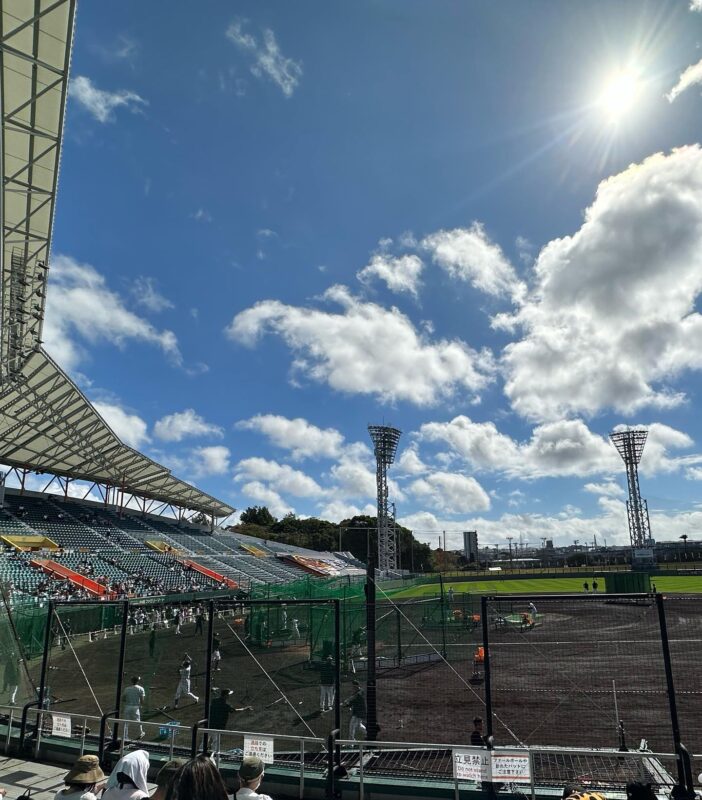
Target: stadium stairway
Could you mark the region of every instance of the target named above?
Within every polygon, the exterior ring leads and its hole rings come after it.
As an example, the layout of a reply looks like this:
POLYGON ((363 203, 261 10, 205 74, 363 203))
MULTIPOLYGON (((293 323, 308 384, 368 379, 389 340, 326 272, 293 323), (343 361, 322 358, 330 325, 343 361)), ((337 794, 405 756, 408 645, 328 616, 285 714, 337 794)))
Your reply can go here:
POLYGON ((232 579, 210 568, 205 566, 194 560, 189 558, 177 558, 176 560, 187 568, 189 568, 217 582, 218 585, 225 584, 227 588, 237 589, 240 585, 232 579))
POLYGON ((96 598, 107 596, 109 594, 104 586, 100 584, 96 581, 56 561, 49 559, 31 559, 30 565, 48 575, 52 578, 58 578, 67 580, 74 585, 83 589, 96 598))

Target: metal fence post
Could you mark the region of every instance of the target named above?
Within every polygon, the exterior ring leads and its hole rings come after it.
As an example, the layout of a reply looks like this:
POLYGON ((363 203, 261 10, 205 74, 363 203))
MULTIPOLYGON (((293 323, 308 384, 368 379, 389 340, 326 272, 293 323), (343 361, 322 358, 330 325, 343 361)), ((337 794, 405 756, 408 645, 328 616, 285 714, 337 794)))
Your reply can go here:
POLYGON ((491 685, 490 655, 489 644, 489 622, 487 614, 488 597, 482 595, 481 600, 481 612, 482 634, 484 653, 484 663, 483 661, 485 694, 486 730, 486 734, 489 739, 493 736, 493 713, 492 708, 491 685))
MULTIPOLYGON (((121 698, 123 682, 123 677, 126 653, 126 641, 129 612, 129 600, 121 602, 122 610, 122 626, 120 636, 120 645, 117 680, 114 706, 117 711, 117 718, 121 713, 121 698)), ((116 742, 118 737, 118 723, 113 723, 112 742, 116 742)))
POLYGON ((665 670, 671 722, 676 759, 676 763, 679 785, 673 789, 673 796, 677 798, 694 798, 695 794, 688 754, 681 741, 673 676, 663 596, 657 592, 655 596, 658 613, 661 638, 661 643, 665 670))
MULTIPOLYGON (((210 723, 211 694, 212 672, 213 641, 214 633, 214 623, 216 604, 216 600, 210 600, 208 606, 207 650, 207 657, 205 683, 205 709, 204 718, 206 727, 209 727, 210 723)), ((203 736, 203 752, 207 752, 209 740, 208 732, 205 732, 203 736)))
MULTIPOLYGON (((335 730, 340 730, 341 726, 341 680, 340 676, 341 666, 340 620, 340 600, 337 598, 332 600, 334 611, 334 626, 335 634, 334 651, 335 675, 334 726, 335 730)), ((340 747, 337 743, 335 751, 335 762, 337 766, 341 763, 341 754, 340 747)))

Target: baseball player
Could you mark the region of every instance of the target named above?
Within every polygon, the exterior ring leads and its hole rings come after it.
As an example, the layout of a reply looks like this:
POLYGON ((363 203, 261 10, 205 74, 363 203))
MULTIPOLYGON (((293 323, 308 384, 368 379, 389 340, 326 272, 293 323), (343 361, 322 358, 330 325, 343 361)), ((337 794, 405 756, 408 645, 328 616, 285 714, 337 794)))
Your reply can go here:
POLYGON ((199 703, 199 697, 195 695, 191 692, 191 670, 192 660, 186 655, 179 670, 180 679, 176 691, 174 701, 174 708, 178 708, 179 699, 183 696, 190 697, 195 703, 199 703))
POLYGON ((356 693, 344 704, 351 709, 351 717, 349 725, 349 739, 356 740, 356 733, 360 733, 364 738, 367 732, 365 725, 366 715, 366 700, 359 681, 355 680, 351 683, 354 687, 356 693))
POLYGON ((334 703, 335 691, 335 682, 336 672, 332 656, 327 656, 321 667, 320 674, 320 707, 322 712, 331 711, 334 703))
MULTIPOLYGON (((124 706, 123 711, 125 720, 133 720, 139 723, 138 728, 139 732, 137 738, 141 739, 145 737, 145 733, 141 724, 141 705, 145 698, 145 691, 140 682, 140 676, 133 676, 131 679, 131 685, 124 689, 122 696, 124 706)), ((124 739, 129 739, 129 723, 124 723, 124 739)))

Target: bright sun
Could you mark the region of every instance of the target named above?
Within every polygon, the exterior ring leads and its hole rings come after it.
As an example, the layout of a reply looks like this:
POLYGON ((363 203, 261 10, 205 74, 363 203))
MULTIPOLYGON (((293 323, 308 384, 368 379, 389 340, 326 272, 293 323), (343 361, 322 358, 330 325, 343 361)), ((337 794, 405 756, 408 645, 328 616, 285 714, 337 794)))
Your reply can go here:
POLYGON ((598 105, 613 123, 619 122, 633 107, 642 88, 639 76, 632 70, 622 70, 610 77, 598 99, 598 105))

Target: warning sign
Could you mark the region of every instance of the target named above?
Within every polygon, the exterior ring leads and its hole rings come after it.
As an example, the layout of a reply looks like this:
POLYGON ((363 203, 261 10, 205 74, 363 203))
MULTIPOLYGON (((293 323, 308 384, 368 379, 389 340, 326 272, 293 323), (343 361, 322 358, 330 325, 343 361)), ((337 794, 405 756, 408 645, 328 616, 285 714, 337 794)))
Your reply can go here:
POLYGON ((71 718, 68 716, 52 714, 52 735, 57 736, 70 738, 72 733, 71 724, 71 718))
POLYGON ((477 783, 490 781, 490 760, 488 751, 482 748, 467 748, 459 749, 457 748, 453 750, 453 772, 455 780, 477 783))
POLYGON ((492 781, 496 782, 515 783, 531 783, 531 774, 529 757, 527 752, 523 750, 506 750, 494 751, 493 749, 491 767, 492 781))
POLYGON ((274 739, 261 737, 245 737, 244 741, 243 756, 254 756, 259 758, 265 763, 274 763, 274 739))

